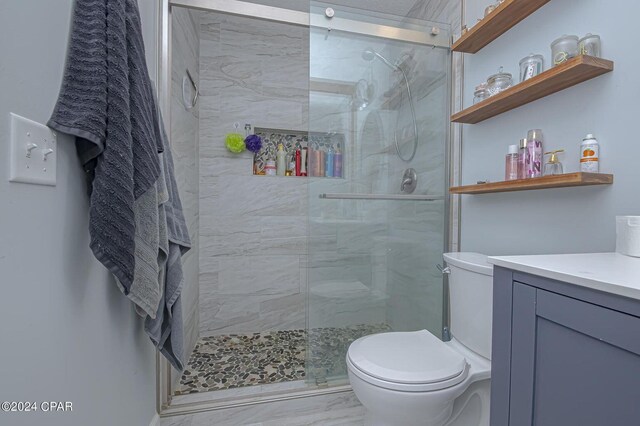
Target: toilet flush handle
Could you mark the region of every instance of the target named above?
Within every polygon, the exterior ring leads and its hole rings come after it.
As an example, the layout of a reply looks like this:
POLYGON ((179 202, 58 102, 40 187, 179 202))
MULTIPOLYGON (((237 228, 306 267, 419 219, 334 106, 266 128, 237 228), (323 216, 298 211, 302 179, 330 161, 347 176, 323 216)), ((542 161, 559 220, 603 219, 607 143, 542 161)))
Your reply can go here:
POLYGON ((436 266, 439 271, 443 274, 450 274, 451 272, 450 268, 448 266, 446 267, 441 266, 443 265, 437 264, 436 266))

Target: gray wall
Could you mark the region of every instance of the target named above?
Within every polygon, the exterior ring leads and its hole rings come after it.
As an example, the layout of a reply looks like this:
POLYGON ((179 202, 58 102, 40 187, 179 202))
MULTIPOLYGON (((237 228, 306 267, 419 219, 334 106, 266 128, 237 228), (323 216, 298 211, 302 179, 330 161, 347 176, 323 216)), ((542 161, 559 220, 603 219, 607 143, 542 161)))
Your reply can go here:
MULTIPOLYGON (((58 180, 56 188, 8 182, 9 111, 43 123, 49 118, 58 93, 62 75, 70 20, 72 0, 0 1, 0 54, 2 61, 0 68, 0 218, 0 279, 3 300, 0 311, 0 339, 2 343, 0 369, 0 401, 73 401, 73 413, 0 414, 0 423, 15 425, 148 425, 155 413, 155 353, 130 302, 123 296, 104 267, 96 261, 90 251, 87 220, 88 204, 84 176, 77 159, 73 140, 63 136, 58 137, 58 180)), ((142 11, 146 34, 156 34, 148 27, 154 18, 153 11, 147 4, 142 11)))
MULTIPOLYGON (((175 7, 172 12, 172 73, 171 96, 171 145, 174 158, 177 182, 192 244, 192 249, 183 256, 184 283, 182 293, 183 316, 185 343, 184 341, 185 359, 189 357, 199 337, 199 311, 198 307, 199 287, 198 283, 199 267, 199 102, 191 110, 185 107, 183 101, 183 79, 188 69, 197 83, 199 79, 199 24, 198 12, 175 7)), ((174 380, 178 378, 174 370, 174 380)))
MULTIPOLYGON (((478 53, 465 57, 465 106, 471 105, 474 87, 501 66, 517 77, 519 59, 532 52, 543 53, 547 69, 550 61, 550 42, 564 34, 584 35, 589 32, 601 35, 603 42, 603 57, 615 61, 615 71, 481 123, 464 126, 463 169, 463 184, 471 184, 481 179, 502 180, 504 176, 504 158, 509 144, 515 144, 531 128, 542 128, 545 136, 544 150, 565 149, 566 153, 561 157, 566 172, 579 171, 579 144, 586 133, 594 133, 601 143, 601 171, 615 174, 615 183, 611 186, 557 189, 462 197, 462 250, 493 254, 522 254, 613 251, 615 247, 615 215, 640 214, 640 198, 638 194, 640 145, 636 141, 637 106, 639 93, 638 76, 639 58, 632 53, 635 49, 635 39, 629 36, 640 10, 640 3, 629 1, 613 3, 597 0, 585 0, 580 2, 551 2, 478 53)), ((475 22, 486 2, 479 0, 468 0, 466 23, 475 22)))

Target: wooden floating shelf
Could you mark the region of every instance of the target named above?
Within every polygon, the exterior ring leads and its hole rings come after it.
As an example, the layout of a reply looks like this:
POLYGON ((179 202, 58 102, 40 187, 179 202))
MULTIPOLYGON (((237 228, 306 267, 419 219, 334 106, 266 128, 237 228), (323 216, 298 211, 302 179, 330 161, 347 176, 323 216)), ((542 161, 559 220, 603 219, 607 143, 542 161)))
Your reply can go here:
POLYGON ((452 50, 457 52, 476 53, 494 40, 551 0, 506 0, 486 17, 479 22, 453 44, 452 50))
POLYGON ((524 82, 518 84, 455 114, 451 117, 451 121, 459 123, 474 124, 508 111, 601 75, 613 71, 614 65, 612 61, 584 55, 573 58, 562 64, 554 67, 524 82))
POLYGON ((613 184, 613 174, 586 173, 578 172, 559 175, 546 176, 537 178, 524 179, 491 183, 461 186, 450 188, 450 193, 455 194, 480 194, 531 190, 541 189, 597 185, 613 184))

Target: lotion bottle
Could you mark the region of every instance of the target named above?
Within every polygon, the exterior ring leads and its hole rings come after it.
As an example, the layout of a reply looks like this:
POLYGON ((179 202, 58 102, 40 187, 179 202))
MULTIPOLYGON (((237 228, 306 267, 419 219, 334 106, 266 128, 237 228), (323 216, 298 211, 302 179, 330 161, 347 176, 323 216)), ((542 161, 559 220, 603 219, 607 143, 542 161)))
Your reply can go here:
POLYGON ((518 179, 518 145, 510 145, 508 149, 508 154, 506 155, 505 168, 505 180, 507 181, 514 180, 518 179))

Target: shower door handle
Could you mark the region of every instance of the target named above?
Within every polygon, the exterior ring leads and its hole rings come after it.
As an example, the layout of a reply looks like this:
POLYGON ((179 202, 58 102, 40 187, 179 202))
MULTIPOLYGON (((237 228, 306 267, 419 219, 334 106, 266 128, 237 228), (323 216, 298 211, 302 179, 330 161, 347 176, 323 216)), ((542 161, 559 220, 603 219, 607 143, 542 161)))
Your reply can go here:
POLYGON ((444 196, 414 195, 388 194, 370 194, 348 193, 321 193, 318 198, 323 199, 346 200, 378 200, 401 201, 432 201, 445 200, 444 196))

